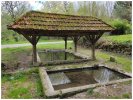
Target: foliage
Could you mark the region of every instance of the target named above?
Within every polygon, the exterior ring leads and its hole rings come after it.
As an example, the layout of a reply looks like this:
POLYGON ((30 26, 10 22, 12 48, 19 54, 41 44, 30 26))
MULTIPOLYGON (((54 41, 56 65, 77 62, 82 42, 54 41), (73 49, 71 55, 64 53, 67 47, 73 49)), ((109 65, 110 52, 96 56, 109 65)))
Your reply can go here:
POLYGON ((25 1, 3 1, 1 2, 2 6, 1 8, 2 10, 2 17, 1 15, 2 19, 2 42, 9 42, 16 41, 14 42, 23 41, 25 40, 22 36, 15 32, 7 29, 7 25, 10 24, 24 13, 29 10, 31 9, 29 3, 25 1))
POLYGON ((129 21, 131 21, 132 15, 132 1, 116 1, 114 5, 114 11, 113 11, 115 16, 118 18, 125 19, 129 21))
POLYGON ((42 4, 43 4, 43 9, 42 7, 41 11, 55 13, 69 14, 76 15, 88 16, 92 16, 100 18, 104 20, 110 20, 108 19, 112 16, 113 2, 108 1, 104 2, 98 1, 78 1, 74 2, 64 1, 57 1, 59 2, 55 1, 57 2, 51 1, 42 2, 38 1, 42 4))
POLYGON ((30 8, 30 7, 29 3, 25 1, 20 1, 22 2, 18 1, 2 1, 2 14, 7 14, 11 17, 13 21, 17 18, 21 16, 20 15, 29 10, 30 8))
MULTIPOLYGON (((38 2, 41 3, 43 5, 41 9, 39 10, 46 12, 55 13, 70 14, 75 15, 92 16, 100 18, 105 21, 109 22, 113 19, 111 18, 115 18, 116 15, 118 19, 119 18, 123 18, 123 14, 127 16, 131 16, 131 2, 119 1, 114 2, 110 1, 77 1, 73 2, 67 1, 44 1, 46 2, 41 1, 37 1, 38 4, 38 2), (117 16, 117 13, 119 13, 119 16, 117 16)), ((17 34, 17 33, 7 30, 6 25, 7 25, 13 21, 18 17, 24 13, 29 10, 31 10, 31 8, 29 4, 29 2, 23 1, 22 2, 18 1, 2 1, 2 42, 9 42, 16 41, 14 42, 21 41, 25 41, 25 38, 24 40, 23 36, 17 34), (11 8, 13 9, 10 9, 11 8)), ((131 30, 128 30, 130 31, 126 33, 130 33, 131 30)), ((131 27, 131 25, 127 26, 130 27, 131 27)))
POLYGON ((118 35, 127 34, 131 34, 132 30, 131 24, 127 23, 129 22, 125 20, 116 19, 112 21, 111 24, 111 25, 115 27, 116 30, 112 32, 111 31, 111 35, 118 35))
POLYGON ((43 2, 39 1, 39 3, 43 4, 43 8, 40 10, 46 12, 55 13, 68 14, 73 14, 74 12, 74 7, 72 2, 64 1, 49 1, 43 2))

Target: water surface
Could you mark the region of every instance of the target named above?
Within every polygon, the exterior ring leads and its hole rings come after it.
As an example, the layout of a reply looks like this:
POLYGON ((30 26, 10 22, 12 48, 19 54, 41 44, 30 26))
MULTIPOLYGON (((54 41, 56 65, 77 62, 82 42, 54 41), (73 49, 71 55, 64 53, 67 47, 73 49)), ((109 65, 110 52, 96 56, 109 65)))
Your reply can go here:
POLYGON ((64 72, 50 73, 49 76, 52 84, 55 90, 67 88, 72 87, 87 85, 92 84, 99 83, 101 84, 106 83, 110 81, 115 80, 126 78, 129 78, 123 74, 121 74, 117 72, 113 71, 103 67, 100 68, 94 69, 88 69, 78 70, 66 72, 64 72))

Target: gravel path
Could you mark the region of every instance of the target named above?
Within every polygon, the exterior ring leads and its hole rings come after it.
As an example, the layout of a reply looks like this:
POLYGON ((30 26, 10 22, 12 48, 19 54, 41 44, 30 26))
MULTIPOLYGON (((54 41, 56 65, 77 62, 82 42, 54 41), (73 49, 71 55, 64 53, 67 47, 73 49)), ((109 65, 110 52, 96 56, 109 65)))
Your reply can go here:
MULTIPOLYGON (((22 44, 13 44, 5 45, 1 45, 1 48, 13 48, 26 46, 31 46, 31 44, 29 43, 26 43, 22 44)), ((58 42, 40 42, 37 44, 63 44, 64 42, 65 41, 62 41, 58 42)), ((73 42, 71 41, 66 41, 69 42, 73 42)))

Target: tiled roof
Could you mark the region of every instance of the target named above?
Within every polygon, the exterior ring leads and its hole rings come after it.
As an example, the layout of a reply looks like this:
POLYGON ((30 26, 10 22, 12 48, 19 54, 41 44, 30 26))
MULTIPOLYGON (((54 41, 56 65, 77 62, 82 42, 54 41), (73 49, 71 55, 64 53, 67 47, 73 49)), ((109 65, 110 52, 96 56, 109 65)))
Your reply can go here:
POLYGON ((81 30, 88 31, 110 31, 114 29, 109 25, 104 22, 100 19, 94 17, 88 16, 84 16, 68 15, 61 14, 47 13, 35 11, 31 11, 29 12, 28 12, 21 17, 12 24, 10 25, 8 25, 8 29, 12 29, 13 30, 17 29, 26 30, 26 29, 30 30, 28 29, 35 30, 33 29, 38 30, 45 30, 49 31, 48 30, 52 31, 52 30, 54 31, 59 30, 57 31, 64 30, 68 30, 66 31, 70 30, 75 31, 75 30, 77 31, 78 30, 83 31, 81 30))

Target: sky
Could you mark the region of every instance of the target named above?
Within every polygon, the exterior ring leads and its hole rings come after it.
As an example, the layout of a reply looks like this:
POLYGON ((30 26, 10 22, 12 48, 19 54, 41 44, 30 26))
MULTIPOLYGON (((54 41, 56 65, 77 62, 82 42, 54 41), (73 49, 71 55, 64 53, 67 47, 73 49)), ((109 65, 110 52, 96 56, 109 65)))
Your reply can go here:
MULTIPOLYGON (((43 2, 47 1, 45 0, 34 1, 36 0, 29 1, 31 0, 27 1, 29 2, 32 8, 32 10, 42 10, 40 9, 44 6, 40 3, 39 2, 39 1, 43 2)), ((74 2, 74 6, 77 10, 78 7, 77 2, 76 0, 75 1, 71 1, 69 2, 74 2)), ((110 10, 112 10, 111 8, 110 10)), ((67 1, 68 1, 69 0, 67 0, 67 1)), ((114 1, 113 0, 113 2, 114 2, 114 1)), ((100 2, 99 1, 99 3, 100 3, 100 2)))
MULTIPOLYGON (((32 8, 32 10, 40 10, 42 8, 42 4, 34 0, 30 1, 28 1, 30 4, 32 8)), ((40 0, 43 2, 47 1, 48 0, 40 0)), ((74 2, 76 1, 72 1, 68 0, 66 1, 74 2)), ((48 1, 53 1, 54 0, 50 0, 48 1)), ((59 0, 59 1, 60 1, 61 0, 59 0)))
POLYGON ((29 1, 30 4, 32 8, 32 10, 40 10, 42 8, 42 4, 39 3, 35 1, 29 1))

